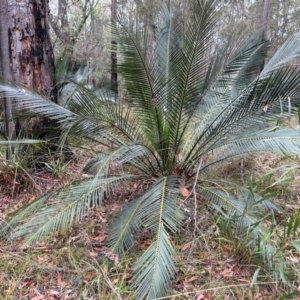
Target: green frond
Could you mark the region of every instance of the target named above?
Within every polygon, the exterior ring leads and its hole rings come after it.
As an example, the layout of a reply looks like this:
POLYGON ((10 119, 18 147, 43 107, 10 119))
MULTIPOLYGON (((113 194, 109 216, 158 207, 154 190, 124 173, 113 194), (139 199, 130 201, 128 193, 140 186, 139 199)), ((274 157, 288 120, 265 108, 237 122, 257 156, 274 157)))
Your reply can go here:
POLYGON ((144 194, 127 205, 120 216, 113 225, 109 240, 110 250, 121 255, 135 245, 135 240, 144 229, 154 233, 154 241, 151 245, 139 260, 134 267, 133 289, 136 290, 135 297, 138 299, 153 299, 163 295, 169 290, 176 271, 174 261, 176 254, 170 242, 167 230, 174 232, 180 229, 185 216, 180 209, 179 202, 180 198, 179 181, 177 177, 164 177, 157 180, 151 188, 144 194))
POLYGON ((145 122, 148 126, 155 125, 151 120, 152 116, 155 120, 155 109, 151 103, 152 96, 155 92, 153 88, 153 79, 151 73, 151 68, 147 59, 145 50, 140 43, 140 41, 135 38, 134 33, 129 32, 125 25, 123 23, 121 18, 119 18, 118 25, 112 24, 113 31, 117 41, 118 41, 119 51, 121 55, 118 65, 118 71, 124 78, 130 103, 137 109, 140 115, 141 124, 145 122))
POLYGON ((294 67, 285 65, 289 62, 292 62, 295 57, 299 56, 300 42, 298 33, 293 38, 280 48, 277 53, 276 59, 267 64, 263 72, 256 78, 247 84, 239 91, 238 90, 232 95, 232 84, 225 84, 224 89, 217 93, 208 92, 208 102, 217 103, 198 117, 201 121, 196 129, 196 133, 186 149, 188 149, 184 156, 185 161, 196 160, 201 156, 201 152, 206 152, 210 145, 224 138, 241 131, 253 130, 255 125, 255 130, 263 128, 267 120, 277 115, 280 110, 282 105, 280 102, 290 98, 295 99, 295 105, 299 94, 299 87, 300 81, 298 71, 294 67), (217 101, 209 101, 212 96, 216 97, 217 101), (268 109, 268 113, 264 113, 264 109, 268 109), (266 108, 264 103, 267 103, 268 107, 266 108), (202 121, 206 119, 206 123, 202 121))
POLYGON ((123 211, 113 224, 108 239, 108 245, 110 249, 113 253, 116 253, 121 256, 128 250, 135 246, 136 242, 135 238, 137 234, 141 232, 143 228, 143 224, 136 218, 136 215, 144 201, 148 195, 147 192, 144 196, 139 197, 132 201, 124 207, 123 211))
MULTIPOLYGON (((224 181, 220 181, 220 180, 216 182, 226 189, 232 190, 232 188, 235 192, 236 190, 235 195, 239 195, 239 198, 243 199, 248 205, 252 205, 254 208, 258 208, 258 215, 262 214, 261 213, 260 210, 267 210, 282 213, 283 211, 281 207, 268 200, 268 195, 262 197, 255 192, 257 188, 253 186, 253 183, 251 179, 250 181, 249 188, 243 188, 245 187, 239 185, 232 182, 224 181)), ((252 211, 254 211, 253 208, 252 211)))
POLYGON ((261 62, 264 56, 266 44, 261 41, 261 36, 254 35, 251 39, 247 38, 246 42, 244 38, 236 42, 238 46, 235 47, 226 45, 221 53, 212 58, 210 66, 206 74, 205 81, 202 88, 202 95, 189 126, 195 128, 195 132, 190 136, 188 130, 185 134, 185 142, 182 148, 184 157, 195 145, 194 141, 198 141, 205 131, 210 127, 212 123, 216 122, 216 119, 239 94, 253 79, 253 70, 257 71, 257 67, 261 62), (225 52, 230 51, 228 55, 225 52), (194 127, 193 123, 197 124, 194 127))
POLYGON ((97 140, 105 145, 109 145, 110 142, 119 146, 127 143, 128 142, 136 142, 142 138, 141 130, 141 126, 138 126, 136 119, 132 113, 130 108, 125 105, 121 100, 116 103, 110 101, 110 92, 101 94, 100 97, 96 95, 91 91, 80 85, 76 85, 74 94, 69 101, 68 108, 76 117, 73 122, 64 127, 64 131, 69 135, 85 137, 97 140))
POLYGON ((158 179, 148 191, 124 207, 121 215, 113 225, 109 240, 109 244, 112 251, 122 254, 123 253, 135 244, 133 237, 134 234, 139 234, 144 230, 148 230, 156 232, 158 227, 162 224, 170 231, 175 232, 180 229, 185 216, 179 205, 180 196, 179 183, 179 178, 171 176, 173 177, 165 177, 158 179))
POLYGON ((23 221, 30 216, 32 216, 42 208, 48 200, 56 194, 56 192, 52 192, 36 200, 32 203, 24 207, 22 207, 17 211, 11 215, 8 216, 8 220, 9 221, 1 222, 0 234, 0 238, 9 238, 17 225, 21 223, 23 221))
MULTIPOLYGON (((138 128, 143 128, 143 142, 153 147, 159 154, 162 159, 164 167, 165 165, 168 158, 168 151, 170 150, 168 128, 164 123, 163 113, 162 109, 157 106, 159 102, 157 92, 154 88, 155 80, 153 72, 153 64, 150 58, 146 55, 147 50, 140 45, 133 33, 130 33, 120 20, 119 26, 114 27, 119 45, 120 45, 120 57, 118 68, 119 73, 123 76, 125 83, 126 97, 128 100, 128 104, 132 111, 132 116, 138 121, 138 128)), ((144 29, 149 31, 149 28, 144 29)))
MULTIPOLYGON (((26 243, 32 243, 48 237, 59 230, 63 230, 69 228, 73 223, 78 221, 83 218, 90 208, 101 205, 103 198, 109 196, 120 183, 132 179, 132 176, 126 175, 128 176, 114 177, 104 177, 106 178, 97 177, 83 182, 65 191, 47 198, 47 200, 37 212, 35 203, 26 210, 27 216, 30 209, 34 210, 34 214, 27 217, 24 222, 16 228, 12 234, 13 239, 14 238, 26 237, 26 243)), ((23 214, 22 210, 20 213, 23 214)))
POLYGON ((5 82, 0 82, 0 100, 4 98, 12 102, 18 112, 19 116, 25 113, 25 116, 36 115, 45 117, 63 122, 72 120, 76 117, 73 113, 66 109, 58 105, 47 99, 43 96, 32 91, 21 85, 14 84, 5 82))
MULTIPOLYGON (((229 219, 235 220, 244 230, 248 230, 256 235, 264 233, 264 228, 260 225, 261 219, 256 218, 261 215, 257 209, 262 206, 257 206, 256 199, 251 199, 251 197, 245 197, 244 193, 240 193, 237 195, 231 192, 227 192, 224 186, 224 190, 212 187, 201 187, 198 192, 209 201, 210 201, 218 212, 225 215, 229 219)), ((258 202, 262 201, 258 198, 258 202)))
POLYGON ((184 215, 180 210, 178 205, 179 191, 178 178, 174 177, 166 177, 159 180, 148 193, 152 193, 143 202, 137 214, 137 220, 139 220, 146 230, 150 230, 155 232, 154 238, 155 240, 134 266, 134 270, 133 287, 136 291, 135 295, 137 299, 153 299, 164 295, 169 291, 172 280, 174 278, 176 270, 174 263, 175 256, 176 254, 169 240, 166 228, 172 231, 178 230, 181 226, 184 215))
POLYGON ((285 65, 287 65, 291 63, 300 56, 300 32, 298 32, 287 39, 286 41, 276 52, 266 65, 262 71, 260 75, 262 77, 269 76, 266 74, 269 74, 285 65))
POLYGON ((266 151, 276 153, 283 153, 289 155, 300 155, 300 136, 299 132, 289 128, 276 128, 273 130, 262 130, 245 134, 245 133, 239 135, 230 139, 219 140, 217 144, 212 147, 211 151, 213 152, 215 157, 206 167, 231 157, 248 153, 253 153, 261 151, 266 151))
POLYGON ((171 285, 176 272, 176 267, 173 260, 176 259, 176 253, 171 244, 169 239, 169 235, 163 225, 160 225, 156 235, 156 239, 137 262, 134 267, 133 271, 134 271, 133 285, 132 285, 135 290, 135 299, 154 299, 169 294, 171 285))
POLYGON ((163 177, 156 182, 153 186, 147 193, 148 197, 144 200, 140 209, 137 213, 137 218, 143 225, 147 230, 152 230, 156 231, 159 224, 163 221, 164 226, 169 230, 173 232, 177 231, 181 227, 184 215, 180 208, 179 201, 181 198, 180 189, 179 191, 180 182, 180 178, 175 176, 171 176, 167 177, 163 177), (161 210, 163 213, 162 217, 160 214, 161 210))
MULTIPOLYGON (((113 163, 117 164, 121 167, 125 163, 127 163, 136 160, 136 158, 141 158, 141 162, 144 162, 144 164, 140 166, 140 169, 143 169, 145 166, 145 158, 150 156, 148 149, 141 145, 125 145, 115 149, 111 150, 110 153, 101 153, 97 156, 90 160, 84 168, 84 171, 89 173, 101 175, 107 175, 109 170, 110 164, 113 163)), ((145 169, 146 172, 152 171, 148 166, 148 170, 145 169)), ((135 163, 138 164, 138 161, 135 163)))
POLYGON ((278 109, 283 100, 286 102, 290 97, 294 97, 296 103, 297 97, 300 91, 297 87, 300 83, 300 79, 298 72, 295 68, 285 68, 278 71, 268 78, 261 79, 259 78, 248 86, 240 95, 225 107, 222 112, 216 115, 214 121, 210 124, 202 131, 196 133, 189 151, 184 157, 185 161, 192 161, 196 162, 199 157, 211 149, 221 141, 232 138, 238 134, 244 134, 245 136, 250 132, 254 132, 267 127, 268 125, 267 121, 278 116, 278 109))
POLYGON ((172 75, 174 78, 174 90, 172 95, 168 95, 172 100, 172 105, 168 108, 168 122, 170 127, 171 137, 171 144, 174 148, 174 155, 178 154, 178 150, 182 141, 182 137, 199 100, 197 98, 200 92, 201 84, 205 78, 206 71, 210 64, 212 58, 208 54, 212 50, 213 44, 212 36, 214 27, 216 23, 216 15, 213 13, 215 1, 198 1, 194 3, 192 15, 186 26, 186 30, 182 40, 181 52, 176 57, 175 69, 172 75))

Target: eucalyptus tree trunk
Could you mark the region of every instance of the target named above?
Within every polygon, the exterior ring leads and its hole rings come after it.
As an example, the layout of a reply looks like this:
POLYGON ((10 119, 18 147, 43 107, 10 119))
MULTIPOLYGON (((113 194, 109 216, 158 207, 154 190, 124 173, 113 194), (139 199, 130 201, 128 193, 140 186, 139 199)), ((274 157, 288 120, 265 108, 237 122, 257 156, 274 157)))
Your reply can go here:
MULTIPOLYGON (((112 37, 111 44, 111 83, 113 92, 116 99, 117 101, 118 93, 118 85, 117 66, 117 43, 112 37)), ((112 24, 116 22, 117 16, 117 0, 111 0, 111 22, 112 24)))
MULTIPOLYGON (((7 33, 7 25, 8 21, 6 13, 8 9, 8 5, 7 1, 3 0, 0 3, 0 52, 1 72, 2 76, 8 79, 12 79, 12 71, 8 62, 10 61, 9 42, 9 37, 7 33)), ((7 101, 4 97, 3 102, 3 109, 5 120, 5 127, 6 135, 9 140, 15 139, 15 123, 13 119, 12 106, 10 101, 7 101)))
MULTIPOLYGON (((48 0, 25 0, 21 1, 15 0, 1 0, 0 20, 1 26, 1 34, 0 38, 1 50, 1 64, 3 76, 13 80, 37 91, 44 95, 53 102, 57 103, 57 90, 55 87, 55 80, 54 57, 49 33, 48 18, 48 0)), ((13 113, 9 104, 5 102, 5 112, 7 119, 11 119, 13 113)), ((46 124, 38 123, 35 120, 35 126, 40 127, 46 124)), ((8 126, 8 136, 13 135, 10 131, 11 126, 8 126)))

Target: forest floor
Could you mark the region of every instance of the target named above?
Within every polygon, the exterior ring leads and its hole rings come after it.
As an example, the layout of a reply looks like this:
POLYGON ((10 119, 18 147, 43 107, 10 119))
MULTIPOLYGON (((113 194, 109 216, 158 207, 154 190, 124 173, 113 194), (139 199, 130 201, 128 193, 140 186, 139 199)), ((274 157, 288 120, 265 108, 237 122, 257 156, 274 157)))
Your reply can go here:
MULTIPOLYGON (((109 225, 121 209, 124 202, 128 202, 147 188, 147 183, 138 180, 131 186, 124 186, 111 197, 105 200, 99 209, 91 209, 81 222, 74 225, 72 229, 55 235, 46 241, 29 246, 21 242, 0 241, 0 299, 32 300, 99 299, 131 299, 132 293, 129 287, 132 264, 140 251, 146 249, 150 244, 150 234, 146 232, 139 238, 136 252, 130 254, 127 260, 120 262, 118 257, 108 251, 106 247, 109 225), (105 256, 110 260, 112 267, 109 272, 101 263, 105 256)), ((288 299, 284 297, 293 289, 294 293, 290 299, 300 299, 296 294, 300 289, 300 283, 295 280, 288 284, 281 285, 260 265, 255 262, 255 255, 247 247, 247 240, 242 241, 228 228, 210 214, 207 206, 199 201, 196 223, 187 220, 183 234, 174 237, 174 244, 179 256, 177 265, 178 270, 173 292, 173 296, 159 299, 194 299, 199 300, 224 299, 288 299), (262 269, 259 273, 259 278, 254 278, 258 268, 262 269)), ((3 221, 9 214, 44 194, 66 185, 74 180, 85 178, 89 175, 82 172, 83 167, 90 156, 81 152, 74 161, 69 162, 65 168, 56 172, 38 171, 30 175, 23 172, 16 174, 2 173, 0 185, 0 217, 3 221)), ((239 181, 247 182, 250 177, 267 173, 280 165, 286 164, 286 160, 264 154, 257 160, 250 156, 245 158, 241 167, 241 161, 231 161, 218 170, 218 176, 229 179, 235 178, 239 181)), ((300 203, 299 172, 294 170, 282 176, 282 171, 274 178, 268 177, 260 180, 266 189, 275 181, 282 178, 282 182, 272 187, 276 193, 276 201, 284 206, 287 211, 296 212, 300 203), (288 182, 288 177, 293 179, 288 182)), ((291 262, 297 270, 300 265, 300 257, 293 252, 286 252, 284 259, 291 262)))

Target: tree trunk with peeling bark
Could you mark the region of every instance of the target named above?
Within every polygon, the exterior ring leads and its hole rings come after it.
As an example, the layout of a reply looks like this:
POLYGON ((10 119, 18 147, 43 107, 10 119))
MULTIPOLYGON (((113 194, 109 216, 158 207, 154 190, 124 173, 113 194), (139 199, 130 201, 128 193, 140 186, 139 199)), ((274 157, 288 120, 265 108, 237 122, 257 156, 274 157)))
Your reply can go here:
MULTIPOLYGON (((49 9, 48 4, 48 0, 1 0, 0 13, 1 33, 0 37, 1 51, 1 67, 3 77, 13 80, 39 92, 44 95, 53 102, 57 103, 57 90, 55 86, 55 79, 54 56, 49 33, 48 18, 49 9)), ((7 115, 7 108, 5 112, 7 115)))
MULTIPOLYGON (((9 38, 7 29, 7 25, 8 19, 6 14, 8 7, 7 1, 3 0, 4 1, 0 1, 0 60, 1 72, 2 76, 8 79, 12 79, 12 71, 10 65, 10 56, 11 58, 9 47, 9 38)), ((12 107, 11 102, 3 98, 3 108, 4 116, 6 120, 5 123, 5 127, 6 135, 8 139, 15 139, 15 123, 13 119, 12 107)))

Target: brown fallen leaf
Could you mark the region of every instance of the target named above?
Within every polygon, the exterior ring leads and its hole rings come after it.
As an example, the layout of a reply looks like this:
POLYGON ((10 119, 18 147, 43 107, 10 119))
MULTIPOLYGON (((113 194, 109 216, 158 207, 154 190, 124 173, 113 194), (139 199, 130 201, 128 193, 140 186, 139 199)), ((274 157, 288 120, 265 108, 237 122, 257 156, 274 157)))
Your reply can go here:
POLYGON ((189 283, 194 281, 198 279, 198 276, 197 275, 193 276, 186 281, 189 282, 189 283))
POLYGON ((49 293, 49 295, 51 295, 57 296, 61 293, 55 290, 50 290, 49 293))
POLYGON ((27 286, 31 287, 35 285, 35 282, 32 280, 28 280, 30 281, 25 281, 21 283, 20 288, 21 289, 25 287, 29 287, 27 286))
POLYGON ((94 278, 98 275, 96 272, 88 272, 90 273, 86 273, 84 276, 85 281, 86 280, 94 278))
POLYGON ((57 272, 57 283, 59 286, 64 287, 68 285, 70 283, 62 281, 62 277, 60 272, 57 272))
POLYGON ((183 197, 188 197, 190 194, 189 190, 187 188, 180 186, 182 187, 179 187, 181 193, 183 197))
POLYGON ((40 300, 45 299, 45 296, 43 295, 38 295, 34 297, 29 300, 40 300))
POLYGON ((295 263, 298 263, 299 259, 300 258, 294 257, 286 257, 286 260, 288 260, 295 263))
POLYGON ((181 249, 183 251, 185 251, 191 248, 191 243, 186 243, 188 244, 183 245, 181 249))
POLYGON ((108 258, 113 261, 114 261, 114 263, 116 266, 119 262, 119 258, 118 254, 113 253, 112 251, 109 251, 105 253, 108 258))
POLYGON ((48 261, 46 260, 49 260, 49 255, 47 254, 43 254, 43 255, 38 256, 37 255, 36 260, 41 263, 48 261))
POLYGON ((94 238, 93 240, 100 242, 104 241, 108 236, 108 234, 103 234, 105 235, 100 235, 94 238))
POLYGON ((233 277, 233 271, 229 269, 225 270, 221 272, 220 271, 220 275, 222 275, 224 277, 233 277))
POLYGON ((238 281, 244 284, 249 284, 252 282, 250 280, 241 278, 239 278, 241 279, 237 278, 238 281))
POLYGON ((205 298, 206 297, 202 294, 201 294, 197 296, 196 300, 201 300, 205 298))
POLYGON ((61 285, 62 281, 61 273, 59 272, 57 272, 57 284, 60 285, 61 285))

